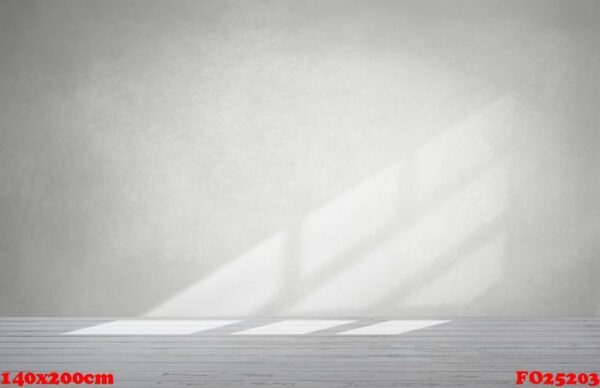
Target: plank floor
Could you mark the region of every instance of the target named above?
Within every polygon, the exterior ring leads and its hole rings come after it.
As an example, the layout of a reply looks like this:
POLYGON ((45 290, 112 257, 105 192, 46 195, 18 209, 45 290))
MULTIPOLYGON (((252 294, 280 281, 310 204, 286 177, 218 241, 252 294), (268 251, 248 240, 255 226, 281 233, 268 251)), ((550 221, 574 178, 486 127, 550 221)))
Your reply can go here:
POLYGON ((115 386, 130 387, 324 387, 495 387, 514 386, 516 370, 600 372, 600 318, 544 319, 498 319, 492 318, 452 319, 446 322, 399 334, 342 335, 343 332, 360 333, 368 326, 387 327, 383 319, 347 319, 337 325, 316 330, 327 323, 315 323, 310 326, 313 331, 299 335, 269 334, 264 327, 282 328, 302 333, 297 324, 275 324, 283 319, 239 320, 198 332, 181 335, 146 334, 96 335, 71 335, 67 333, 114 321, 114 319, 67 318, 0 318, 0 371, 57 371, 110 372, 114 374, 115 386))

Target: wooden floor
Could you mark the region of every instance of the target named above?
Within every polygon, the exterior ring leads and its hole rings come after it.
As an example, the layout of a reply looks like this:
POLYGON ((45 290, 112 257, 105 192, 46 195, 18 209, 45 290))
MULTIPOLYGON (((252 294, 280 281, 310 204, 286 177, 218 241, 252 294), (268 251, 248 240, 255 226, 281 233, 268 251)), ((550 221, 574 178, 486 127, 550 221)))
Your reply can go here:
POLYGON ((454 319, 446 323, 398 335, 340 335, 339 332, 375 323, 382 320, 360 320, 337 327, 303 335, 233 335, 241 330, 268 324, 278 320, 248 320, 198 333, 183 335, 65 335, 66 332, 111 321, 107 319, 0 318, 0 371, 58 371, 113 372, 116 386, 130 387, 179 386, 206 387, 413 387, 493 387, 514 386, 515 370, 570 371, 600 371, 600 318, 570 319, 454 319))

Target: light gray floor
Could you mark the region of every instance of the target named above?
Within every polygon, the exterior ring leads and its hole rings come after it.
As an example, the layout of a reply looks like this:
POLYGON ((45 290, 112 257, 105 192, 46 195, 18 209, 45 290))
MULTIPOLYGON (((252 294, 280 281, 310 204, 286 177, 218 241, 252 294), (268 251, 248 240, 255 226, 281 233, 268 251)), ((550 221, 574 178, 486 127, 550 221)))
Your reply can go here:
POLYGON ((62 371, 113 372, 117 386, 131 387, 174 386, 220 387, 405 387, 418 386, 441 387, 487 387, 514 386, 515 370, 570 371, 600 371, 600 318, 566 319, 455 319, 448 323, 398 335, 372 336, 343 336, 335 333, 379 321, 363 320, 340 327, 300 336, 242 336, 230 334, 245 328, 255 327, 278 320, 245 320, 240 323, 190 335, 164 336, 68 336, 65 332, 110 321, 110 319, 1 318, 0 323, 0 370, 5 371, 62 371))

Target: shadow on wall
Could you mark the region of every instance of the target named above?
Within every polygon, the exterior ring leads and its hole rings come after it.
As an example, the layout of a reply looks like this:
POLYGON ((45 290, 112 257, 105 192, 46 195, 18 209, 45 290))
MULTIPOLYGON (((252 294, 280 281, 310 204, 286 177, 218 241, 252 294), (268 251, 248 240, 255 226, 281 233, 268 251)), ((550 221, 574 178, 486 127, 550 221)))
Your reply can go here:
POLYGON ((600 188, 597 153, 600 52, 596 41, 598 6, 594 1, 384 2, 178 2, 178 8, 163 2, 40 2, 2 1, 0 8, 0 96, 0 315, 303 316, 593 315, 598 313, 597 263, 600 210, 596 203, 600 188))

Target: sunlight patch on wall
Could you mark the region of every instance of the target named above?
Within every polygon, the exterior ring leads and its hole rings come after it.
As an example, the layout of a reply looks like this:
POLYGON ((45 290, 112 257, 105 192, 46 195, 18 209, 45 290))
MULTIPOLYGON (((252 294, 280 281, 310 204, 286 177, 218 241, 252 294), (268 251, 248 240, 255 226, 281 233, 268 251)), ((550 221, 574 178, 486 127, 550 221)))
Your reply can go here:
MULTIPOLYGON (((327 313, 334 305, 337 309, 354 313, 360 313, 389 299, 389 306, 399 306, 395 301, 423 288, 427 288, 435 281, 487 243, 489 237, 501 232, 498 228, 507 205, 505 196, 506 182, 509 164, 504 161, 483 173, 473 181, 448 195, 445 201, 429 209, 424 209, 414 222, 410 220, 404 221, 402 215, 397 215, 397 222, 387 226, 386 233, 374 237, 368 248, 342 258, 327 279, 316 284, 308 282, 300 300, 285 312, 292 314, 313 313, 327 313)), ((502 261, 501 250, 497 250, 492 262, 502 261)), ((446 296, 454 294, 455 288, 447 283, 446 296)), ((474 297, 483 290, 478 286, 469 290, 474 297)), ((496 280, 499 273, 485 277, 490 281, 496 280)), ((486 273, 496 270, 499 266, 493 265, 486 273)), ((468 279, 457 279, 458 283, 465 280, 468 286, 468 279)))
POLYGON ((469 117, 451 130, 442 132, 419 148, 415 155, 415 172, 416 182, 414 182, 416 197, 425 201, 436 193, 443 196, 445 189, 462 182, 479 169, 491 163, 509 148, 515 146, 511 142, 516 125, 517 116, 514 114, 517 102, 513 95, 509 94, 498 99, 469 117))
POLYGON ((301 262, 301 276, 310 276, 316 273, 333 258, 346 250, 354 244, 360 242, 381 231, 382 228, 391 223, 398 214, 399 198, 401 194, 403 174, 406 175, 408 166, 405 160, 401 160, 389 166, 322 207, 311 212, 304 220, 302 227, 304 247, 301 262))
POLYGON ((502 278, 503 272, 503 264, 505 252, 505 238, 501 235, 497 235, 487 242, 483 242, 483 246, 479 247, 472 253, 466 253, 465 257, 461 257, 442 274, 438 277, 428 282, 427 286, 419 289, 413 294, 406 296, 406 303, 402 303, 396 307, 409 307, 433 305, 438 306, 462 306, 475 299, 482 294, 492 285, 502 278))
POLYGON ((220 267, 185 290, 148 313, 151 317, 174 314, 225 316, 264 313, 299 315, 328 314, 333 312, 356 313, 430 305, 435 297, 446 305, 461 305, 475 298, 493 285, 502 273, 502 221, 508 205, 506 196, 511 169, 515 167, 510 156, 511 136, 515 129, 515 101, 509 94, 499 98, 454 127, 447 129, 329 203, 311 212, 298 224, 273 236, 244 254, 220 267), (483 275, 477 279, 471 279, 476 270, 469 267, 481 269, 483 275))
POLYGON ((188 316, 227 315, 233 312, 240 315, 251 314, 274 297, 283 286, 281 276, 281 259, 283 239, 282 233, 278 233, 245 253, 236 259, 229 262, 147 313, 146 316, 159 316, 180 315, 188 316))

